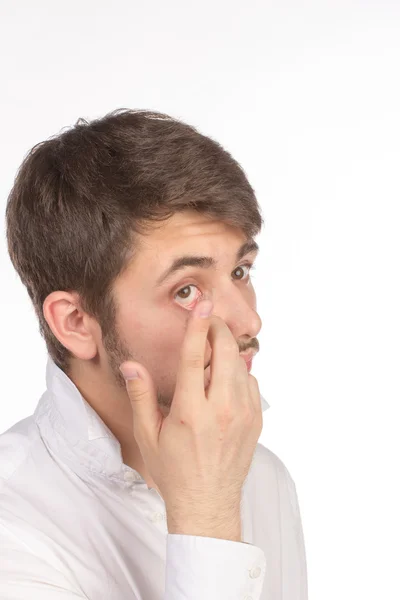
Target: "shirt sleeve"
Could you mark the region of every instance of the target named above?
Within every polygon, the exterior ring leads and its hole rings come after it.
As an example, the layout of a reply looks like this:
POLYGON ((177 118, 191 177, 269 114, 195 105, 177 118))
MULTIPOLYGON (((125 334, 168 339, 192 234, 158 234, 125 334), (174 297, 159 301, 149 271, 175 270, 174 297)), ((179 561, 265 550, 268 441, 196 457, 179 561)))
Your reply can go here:
POLYGON ((26 547, 12 536, 4 527, 0 524, 0 600, 88 600, 86 596, 80 591, 59 571, 40 558, 36 556, 26 547))
POLYGON ((167 534, 166 573, 165 595, 162 600, 227 600, 260 599, 266 570, 266 558, 262 549, 252 544, 202 536, 195 536, 183 534, 167 534))

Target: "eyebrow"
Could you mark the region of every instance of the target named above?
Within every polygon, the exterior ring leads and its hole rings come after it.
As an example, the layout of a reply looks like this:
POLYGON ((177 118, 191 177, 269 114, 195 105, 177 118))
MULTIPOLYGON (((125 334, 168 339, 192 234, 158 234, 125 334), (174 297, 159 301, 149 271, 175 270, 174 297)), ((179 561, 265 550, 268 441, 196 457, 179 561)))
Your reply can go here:
MULTIPOLYGON (((168 269, 158 278, 155 287, 158 287, 168 279, 175 273, 187 267, 209 268, 211 267, 215 268, 217 266, 217 262, 213 257, 203 256, 186 255, 175 259, 168 269)), ((238 250, 236 256, 236 262, 240 261, 246 254, 253 252, 259 253, 259 245, 252 239, 246 241, 238 250)))

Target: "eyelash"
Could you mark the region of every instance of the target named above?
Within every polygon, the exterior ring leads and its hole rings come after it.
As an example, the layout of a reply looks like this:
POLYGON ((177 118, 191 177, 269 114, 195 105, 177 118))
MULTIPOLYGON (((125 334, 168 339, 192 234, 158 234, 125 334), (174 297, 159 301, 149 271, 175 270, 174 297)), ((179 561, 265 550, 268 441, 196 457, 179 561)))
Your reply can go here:
MULTIPOLYGON (((235 268, 233 272, 242 267, 247 267, 249 270, 248 276, 242 279, 238 279, 237 281, 242 281, 249 280, 250 278, 251 271, 253 271, 256 267, 254 263, 244 263, 240 265, 239 265, 235 268)), ((199 287, 194 284, 188 284, 183 287, 179 289, 173 294, 174 300, 178 294, 187 288, 194 287, 199 287)), ((202 293, 197 300, 198 301, 202 298, 202 293)), ((182 300, 186 300, 183 297, 182 300)), ((183 306, 186 308, 186 306, 182 305, 183 306)))

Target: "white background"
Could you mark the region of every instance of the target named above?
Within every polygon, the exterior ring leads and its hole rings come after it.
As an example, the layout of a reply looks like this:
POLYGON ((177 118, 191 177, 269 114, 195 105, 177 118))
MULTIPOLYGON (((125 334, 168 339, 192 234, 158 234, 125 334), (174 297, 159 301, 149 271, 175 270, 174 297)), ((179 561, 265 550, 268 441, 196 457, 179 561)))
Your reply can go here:
MULTIPOLYGON (((264 428, 260 441, 283 460, 296 482, 306 543, 310 600, 399 599, 399 510, 400 292, 399 277, 400 55, 400 3, 394 0, 338 1, 189 1, 35 2, 2 0, 0 9, 1 111, 0 199, 3 216, 14 175, 28 149, 81 117, 94 118, 119 107, 156 109, 181 118, 222 143, 243 166, 259 198, 266 224, 257 240, 261 248, 254 279, 263 326, 259 336, 260 352, 252 365, 262 393, 272 406, 264 415, 264 428)), ((27 292, 15 274, 6 250, 4 218, 0 250, 2 330, 0 432, 33 412, 45 386, 46 351, 27 292)))

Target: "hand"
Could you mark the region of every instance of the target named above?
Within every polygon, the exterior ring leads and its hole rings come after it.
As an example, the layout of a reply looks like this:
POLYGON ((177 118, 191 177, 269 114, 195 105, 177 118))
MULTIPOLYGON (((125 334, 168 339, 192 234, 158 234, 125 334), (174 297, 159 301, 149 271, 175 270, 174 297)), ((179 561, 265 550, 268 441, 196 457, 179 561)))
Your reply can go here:
POLYGON ((191 313, 181 351, 175 391, 169 414, 165 418, 158 406, 155 386, 150 375, 143 365, 129 361, 120 365, 134 367, 141 377, 126 381, 128 394, 132 404, 134 436, 147 469, 165 501, 167 513, 179 514, 181 519, 210 515, 210 508, 215 515, 217 508, 226 511, 229 506, 235 511, 240 504, 242 486, 248 473, 263 423, 259 390, 256 378, 248 373, 245 361, 239 354, 238 346, 229 328, 222 319, 213 315, 202 319, 198 313, 208 301, 199 303, 191 313), (205 390, 204 364, 207 336, 212 347, 210 386, 205 390))

